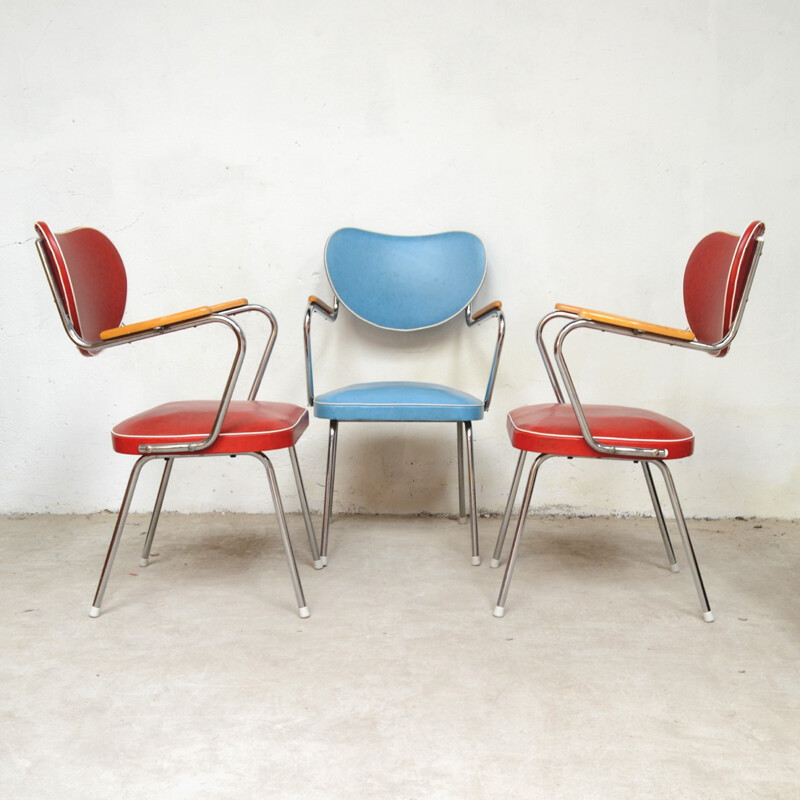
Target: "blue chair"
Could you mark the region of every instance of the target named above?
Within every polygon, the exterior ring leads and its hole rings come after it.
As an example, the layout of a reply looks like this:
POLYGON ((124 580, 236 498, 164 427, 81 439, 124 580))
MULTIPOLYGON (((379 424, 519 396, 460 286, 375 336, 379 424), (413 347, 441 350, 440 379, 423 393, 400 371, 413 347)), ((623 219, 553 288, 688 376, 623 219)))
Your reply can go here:
POLYGON ((309 299, 304 327, 308 401, 316 416, 330 421, 320 557, 326 565, 332 505, 339 422, 449 422, 457 424, 459 507, 459 521, 465 523, 464 472, 464 440, 469 484, 472 551, 472 564, 480 565, 472 431, 472 422, 481 419, 490 404, 503 342, 505 325, 501 304, 498 300, 473 313, 472 304, 486 276, 486 254, 480 239, 467 232, 452 232, 423 236, 392 236, 347 227, 332 234, 325 248, 325 268, 334 294, 332 306, 312 295, 309 299), (357 318, 374 327, 402 333, 437 327, 462 313, 469 328, 487 317, 497 317, 498 332, 484 397, 480 399, 460 389, 441 384, 401 380, 356 383, 315 395, 311 351, 311 322, 314 311, 333 323, 338 317, 340 303, 357 318))

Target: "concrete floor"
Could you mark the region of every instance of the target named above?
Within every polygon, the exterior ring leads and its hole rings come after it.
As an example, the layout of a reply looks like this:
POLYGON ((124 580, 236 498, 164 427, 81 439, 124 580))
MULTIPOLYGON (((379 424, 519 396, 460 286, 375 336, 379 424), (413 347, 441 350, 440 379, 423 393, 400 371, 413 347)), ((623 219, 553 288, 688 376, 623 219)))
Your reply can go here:
POLYGON ((656 523, 650 518, 532 518, 502 621, 492 616, 502 572, 488 567, 498 520, 481 519, 484 565, 470 566, 467 528, 445 518, 338 517, 333 524, 329 567, 317 573, 311 566, 301 518, 289 520, 312 618, 299 620, 273 517, 242 515, 164 516, 149 568, 137 566, 146 520, 134 515, 121 545, 100 619, 87 614, 114 518, 108 514, 88 516, 0 518, 0 604, 4 640, 0 657, 0 795, 10 798, 459 798, 800 798, 800 685, 799 524, 765 520, 689 521, 716 622, 703 623, 689 571, 669 572, 656 523))

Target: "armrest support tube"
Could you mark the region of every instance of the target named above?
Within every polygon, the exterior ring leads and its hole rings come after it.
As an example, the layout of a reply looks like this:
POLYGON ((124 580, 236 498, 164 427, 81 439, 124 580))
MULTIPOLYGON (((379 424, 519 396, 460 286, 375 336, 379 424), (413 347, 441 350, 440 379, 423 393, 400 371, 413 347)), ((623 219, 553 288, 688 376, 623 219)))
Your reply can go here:
POLYGON ((230 310, 223 312, 226 317, 228 317, 251 311, 256 311, 266 316, 270 324, 270 334, 254 377, 254 379, 247 399, 251 401, 255 400, 263 379, 278 333, 278 325, 277 320, 273 313, 266 307, 256 304, 248 304, 243 306, 239 306, 230 310))
POLYGON ((604 445, 598 442, 591 433, 585 414, 563 354, 563 344, 566 337, 572 331, 583 327, 596 328, 597 324, 587 320, 577 319, 564 326, 558 334, 554 346, 554 354, 566 391, 580 427, 583 436, 588 445, 595 451, 604 455, 660 459, 666 457, 667 451, 649 448, 640 448, 604 445))
POLYGON ((500 357, 501 356, 505 332, 505 319, 503 313, 498 309, 496 313, 498 321, 498 331, 493 359, 490 371, 490 375, 484 399, 484 411, 488 411, 491 401, 496 381, 500 357))
POLYGON ((465 320, 468 327, 475 325, 491 316, 497 317, 498 323, 498 332, 488 381, 484 399, 484 411, 488 410, 492 399, 505 333, 505 321, 501 301, 494 301, 473 314, 469 303, 465 309, 465 320))
POLYGON ((573 319, 577 319, 577 315, 560 311, 554 311, 544 316, 540 321, 537 327, 536 336, 537 347, 544 364, 549 379, 557 399, 557 403, 565 403, 565 399, 554 368, 548 353, 547 348, 544 342, 543 333, 545 326, 551 321, 558 318, 573 319))
POLYGON ((182 443, 167 443, 156 445, 146 445, 140 446, 139 451, 146 455, 166 453, 194 453, 205 449, 212 445, 218 437, 234 392, 235 386, 244 361, 246 350, 246 344, 244 334, 238 324, 227 316, 221 314, 205 318, 192 324, 201 324, 205 322, 217 322, 225 325, 230 328, 236 337, 237 347, 219 407, 211 430, 206 438, 198 442, 182 443))
POLYGON ((311 321, 313 312, 321 313, 326 320, 333 322, 337 320, 339 308, 339 298, 335 295, 332 307, 313 295, 309 297, 304 319, 304 349, 306 369, 307 399, 309 407, 313 407, 314 401, 314 392, 311 341, 311 321))

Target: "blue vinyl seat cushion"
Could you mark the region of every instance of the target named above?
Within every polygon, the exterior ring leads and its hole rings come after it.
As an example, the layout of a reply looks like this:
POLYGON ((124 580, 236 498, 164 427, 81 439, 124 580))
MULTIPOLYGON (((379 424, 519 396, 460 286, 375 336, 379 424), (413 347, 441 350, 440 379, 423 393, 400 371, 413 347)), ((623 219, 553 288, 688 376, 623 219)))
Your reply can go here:
POLYGON ((410 421, 433 422, 464 422, 482 419, 484 410, 483 401, 468 393, 438 384, 402 381, 354 384, 319 395, 314 400, 315 415, 320 418, 347 421, 410 421))

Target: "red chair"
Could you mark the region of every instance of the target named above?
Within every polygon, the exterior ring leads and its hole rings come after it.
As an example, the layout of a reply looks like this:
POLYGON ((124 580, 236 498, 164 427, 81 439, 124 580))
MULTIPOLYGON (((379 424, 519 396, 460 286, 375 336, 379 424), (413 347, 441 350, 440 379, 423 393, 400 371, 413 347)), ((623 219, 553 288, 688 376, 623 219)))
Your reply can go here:
POLYGON ((685 458, 693 453, 694 437, 690 430, 673 419, 643 409, 608 405, 581 404, 562 352, 566 336, 579 329, 612 333, 680 347, 724 357, 738 330, 763 244, 764 223, 752 222, 741 237, 725 233, 713 233, 701 240, 689 257, 684 276, 684 304, 690 331, 668 328, 597 311, 560 304, 540 321, 537 330, 537 344, 558 402, 516 408, 508 414, 507 429, 513 446, 520 452, 491 565, 498 566, 527 451, 538 453, 529 475, 494 615, 502 617, 537 474, 543 462, 555 456, 611 459, 641 462, 671 568, 677 573, 678 567, 650 470, 652 464, 662 472, 699 598, 704 620, 714 621, 667 460, 685 458), (566 320, 555 337, 552 348, 561 384, 543 339, 543 328, 554 319, 566 320))
POLYGON ((150 460, 165 459, 165 466, 139 563, 146 567, 174 460, 196 456, 249 455, 261 462, 266 472, 300 616, 309 617, 288 532, 274 470, 264 451, 285 449, 289 451, 315 567, 322 568, 294 446, 308 425, 308 410, 291 404, 255 400, 277 335, 277 323, 271 312, 262 306, 250 304, 244 299, 198 308, 130 325, 120 325, 126 304, 127 282, 124 265, 113 243, 101 233, 89 228, 80 228, 55 235, 43 221, 36 224, 38 238, 36 244, 65 332, 83 355, 94 356, 108 348, 212 323, 230 329, 235 339, 236 351, 221 400, 174 401, 148 410, 117 424, 112 431, 112 447, 118 452, 139 456, 131 472, 89 616, 97 618, 140 471, 150 460), (246 344, 244 333, 234 317, 247 311, 265 316, 272 328, 246 401, 232 399, 245 356, 246 344))

